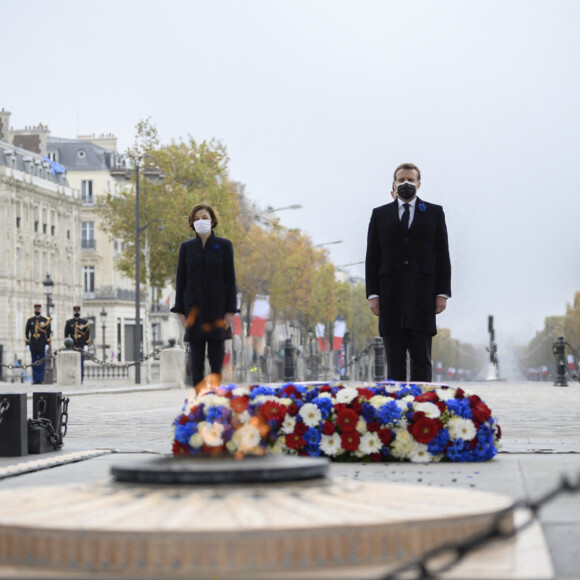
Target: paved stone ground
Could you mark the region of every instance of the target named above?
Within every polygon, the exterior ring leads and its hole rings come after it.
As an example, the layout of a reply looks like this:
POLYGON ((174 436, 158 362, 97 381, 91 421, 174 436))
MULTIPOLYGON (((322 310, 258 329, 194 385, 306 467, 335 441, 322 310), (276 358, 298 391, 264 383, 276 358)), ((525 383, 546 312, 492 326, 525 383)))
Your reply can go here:
MULTIPOLYGON (((330 477, 376 481, 402 482, 422 486, 470 488, 501 493, 515 499, 534 500, 558 484, 562 475, 566 474, 576 482, 580 477, 580 383, 571 383, 569 387, 554 387, 551 383, 503 382, 467 383, 461 386, 478 394, 491 407, 503 430, 503 447, 495 460, 486 463, 462 464, 443 463, 422 465, 406 463, 370 464, 331 464, 330 477)), ((88 385, 80 388, 61 389, 69 398, 69 429, 64 448, 60 452, 19 458, 0 458, 0 468, 75 452, 99 449, 108 450, 105 455, 36 472, 0 479, 0 489, 20 487, 108 480, 110 465, 170 451, 172 433, 170 424, 179 411, 186 392, 153 385, 148 387, 88 385)), ((577 546, 580 535, 580 494, 569 494, 553 501, 540 512, 539 516, 558 580, 577 580, 580 576, 580 557, 577 546)), ((32 392, 32 386, 0 384, 0 392, 32 392)))

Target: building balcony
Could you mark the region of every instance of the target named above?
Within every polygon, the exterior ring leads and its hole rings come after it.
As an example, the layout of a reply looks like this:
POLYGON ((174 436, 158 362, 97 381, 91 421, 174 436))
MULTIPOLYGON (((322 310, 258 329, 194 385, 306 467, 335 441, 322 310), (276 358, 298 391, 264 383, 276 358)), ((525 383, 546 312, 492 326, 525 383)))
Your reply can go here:
POLYGON ((93 292, 85 292, 84 295, 85 300, 114 300, 135 302, 135 291, 115 288, 108 286, 97 289, 93 292))
POLYGON ((82 239, 81 242, 81 246, 83 250, 96 250, 96 239, 82 239))

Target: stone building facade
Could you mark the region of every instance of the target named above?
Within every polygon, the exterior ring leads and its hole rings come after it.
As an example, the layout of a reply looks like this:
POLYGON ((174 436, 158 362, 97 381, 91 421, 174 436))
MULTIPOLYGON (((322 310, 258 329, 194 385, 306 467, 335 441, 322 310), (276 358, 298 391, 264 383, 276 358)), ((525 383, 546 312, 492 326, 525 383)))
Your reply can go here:
POLYGON ((48 274, 54 283, 49 314, 57 326, 64 325, 74 303, 82 299, 81 275, 81 253, 76 241, 80 235, 81 205, 79 192, 70 186, 65 172, 57 172, 44 158, 42 146, 47 140, 44 126, 28 129, 23 132, 14 132, 9 129, 9 113, 4 110, 0 112, 0 221, 3 225, 0 235, 0 339, 3 364, 11 364, 16 360, 31 362, 25 348, 24 331, 27 318, 33 315, 33 304, 43 303, 43 313, 48 314, 43 282, 48 274), (38 152, 16 146, 15 142, 25 144, 38 152), (36 131, 38 139, 29 139, 36 131))
MULTIPOLYGON (((72 306, 78 304, 82 306, 82 316, 89 319, 95 355, 110 362, 132 361, 134 357, 135 321, 135 283, 116 268, 116 257, 122 249, 122 240, 111 240, 103 230, 98 209, 110 192, 113 196, 132 183, 111 173, 119 161, 116 139, 113 135, 85 136, 74 139, 53 137, 45 125, 16 130, 10 128, 10 113, 1 109, 0 116, 0 212, 3 222, 9 225, 0 242, 0 251, 6 258, 0 265, 0 307, 11 314, 4 320, 0 320, 0 343, 3 347, 4 365, 16 359, 26 360, 23 335, 25 319, 31 315, 34 302, 45 302, 42 283, 48 273, 55 283, 53 299, 54 305, 53 346, 62 346, 65 321, 72 316, 72 306)), ((148 351, 176 334, 166 304, 151 304, 145 313, 145 299, 141 295, 141 321, 150 320, 144 339, 143 351, 148 351)), ((147 379, 155 379, 147 368, 147 379)))

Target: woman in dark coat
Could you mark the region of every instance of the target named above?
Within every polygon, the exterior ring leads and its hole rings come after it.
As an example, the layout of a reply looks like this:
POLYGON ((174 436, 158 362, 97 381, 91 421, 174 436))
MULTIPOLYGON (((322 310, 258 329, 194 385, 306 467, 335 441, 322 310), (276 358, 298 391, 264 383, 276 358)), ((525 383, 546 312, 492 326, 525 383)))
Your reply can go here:
POLYGON ((191 211, 188 218, 189 225, 196 233, 196 237, 180 245, 176 281, 176 293, 175 304, 170 311, 177 313, 185 330, 185 339, 190 345, 190 366, 194 387, 204 379, 204 368, 206 348, 212 374, 221 375, 225 351, 226 332, 231 324, 237 307, 233 247, 231 241, 217 236, 212 230, 217 226, 218 220, 214 210, 208 204, 198 204, 191 211))

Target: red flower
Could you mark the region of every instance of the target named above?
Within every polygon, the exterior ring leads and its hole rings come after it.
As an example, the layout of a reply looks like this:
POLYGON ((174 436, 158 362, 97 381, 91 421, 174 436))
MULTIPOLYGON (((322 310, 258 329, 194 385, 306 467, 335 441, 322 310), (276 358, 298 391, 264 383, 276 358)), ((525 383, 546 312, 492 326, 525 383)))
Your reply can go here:
POLYGON ((341 443, 343 448, 348 451, 353 451, 357 450, 360 442, 360 434, 356 431, 351 431, 341 434, 341 443))
POLYGON ((237 396, 232 398, 230 402, 230 406, 233 411, 237 413, 240 413, 247 410, 249 405, 249 396, 244 395, 242 396, 237 396))
POLYGON ((498 441, 500 438, 501 440, 502 434, 501 428, 499 424, 496 424, 497 432, 497 437, 498 441))
POLYGON ((174 455, 180 455, 189 454, 189 450, 187 445, 180 442, 174 439, 172 447, 172 451, 174 455))
POLYGON ((440 421, 426 417, 423 417, 411 424, 408 429, 418 443, 427 444, 431 442, 436 436, 440 429, 440 421))
POLYGON ((368 431, 373 432, 378 432, 380 428, 380 423, 377 421, 372 421, 367 424, 367 427, 368 431))
POLYGON ((371 461, 375 462, 379 462, 382 460, 382 456, 381 453, 373 453, 369 455, 371 461))
POLYGON ((439 400, 437 394, 433 391, 429 391, 425 393, 416 397, 415 398, 415 402, 431 402, 435 403, 439 400))
POLYGON ((456 394, 455 398, 460 399, 466 398, 464 396, 464 391, 460 388, 458 388, 456 392, 456 394))
POLYGON ((354 399, 349 405, 350 409, 352 409, 359 416, 362 411, 362 404, 358 399, 354 399))
POLYGON ((480 401, 476 405, 472 407, 472 416, 474 420, 479 424, 481 424, 491 417, 491 410, 484 403, 480 401))
POLYGON ((296 387, 292 384, 290 384, 281 389, 281 393, 288 397, 291 395, 296 395, 298 391, 297 391, 296 387))
POLYGON ((323 434, 327 435, 331 435, 335 433, 336 429, 334 424, 330 421, 326 421, 323 425, 322 430, 323 434))
POLYGON ((306 445, 306 441, 298 433, 294 432, 285 436, 285 442, 287 446, 291 449, 300 449, 306 445))
POLYGON ((365 388, 361 389, 358 389, 359 393, 359 395, 363 396, 366 400, 370 400, 374 395, 373 391, 370 389, 365 388))
POLYGON ((295 433, 301 436, 305 434, 307 430, 307 426, 302 422, 297 421, 295 425, 294 432, 295 433))
POLYGON ((353 410, 348 408, 338 414, 336 422, 341 431, 346 432, 354 431, 356 427, 358 421, 358 417, 357 413, 353 410))
POLYGON ((295 416, 298 414, 299 410, 298 406, 297 405, 293 403, 287 408, 287 413, 291 416, 295 416))
POLYGON ((348 409, 348 406, 346 404, 342 403, 337 403, 335 404, 334 405, 334 409, 337 414, 338 414, 348 409))
POLYGON ((187 423, 189 419, 187 415, 182 414, 180 418, 179 419, 179 424, 183 425, 187 423))
POLYGON ((259 410, 259 415, 263 417, 267 421, 273 420, 279 422, 283 421, 286 411, 285 407, 281 404, 275 401, 265 401, 261 406, 259 410))
POLYGON ((331 387, 328 385, 322 385, 324 386, 320 387, 320 392, 322 393, 327 392, 331 392, 331 387))
POLYGON ((440 401, 433 403, 437 406, 441 413, 443 413, 446 409, 446 405, 444 402, 440 401))
POLYGON ((378 432, 379 437, 383 445, 387 445, 391 442, 392 436, 392 431, 388 429, 380 429, 378 432))

